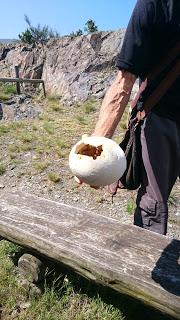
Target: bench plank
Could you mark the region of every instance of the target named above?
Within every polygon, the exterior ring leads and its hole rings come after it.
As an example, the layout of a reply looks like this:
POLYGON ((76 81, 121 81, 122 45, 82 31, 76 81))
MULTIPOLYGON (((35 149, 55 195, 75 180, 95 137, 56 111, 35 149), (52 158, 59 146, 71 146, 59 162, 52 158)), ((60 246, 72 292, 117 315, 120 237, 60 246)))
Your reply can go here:
POLYGON ((0 211, 0 235, 13 242, 37 251, 37 252, 62 263, 72 268, 80 274, 88 278, 108 286, 122 293, 138 299, 142 302, 180 320, 180 266, 178 262, 180 255, 180 240, 170 240, 166 237, 140 228, 119 223, 117 220, 99 215, 74 207, 50 200, 19 192, 17 193, 9 193, 1 192, 0 211))

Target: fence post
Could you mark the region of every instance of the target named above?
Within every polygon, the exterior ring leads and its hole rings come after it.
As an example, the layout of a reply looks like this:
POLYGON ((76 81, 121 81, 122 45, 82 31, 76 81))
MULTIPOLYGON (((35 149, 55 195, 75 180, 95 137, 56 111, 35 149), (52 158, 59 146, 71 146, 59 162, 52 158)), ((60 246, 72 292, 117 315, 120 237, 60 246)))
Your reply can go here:
MULTIPOLYGON (((15 74, 16 78, 19 78, 19 67, 17 64, 15 67, 15 74)), ((22 93, 20 91, 20 84, 21 83, 17 82, 16 85, 17 94, 18 94, 22 93)))
POLYGON ((44 80, 42 83, 44 95, 44 97, 46 97, 46 93, 44 80))

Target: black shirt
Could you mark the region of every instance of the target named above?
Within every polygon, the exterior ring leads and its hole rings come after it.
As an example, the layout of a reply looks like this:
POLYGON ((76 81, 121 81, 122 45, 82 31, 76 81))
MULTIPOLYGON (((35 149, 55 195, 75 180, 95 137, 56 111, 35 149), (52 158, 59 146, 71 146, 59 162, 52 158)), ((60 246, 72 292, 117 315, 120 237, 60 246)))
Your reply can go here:
MULTIPOLYGON (((118 56, 117 61, 117 67, 122 70, 126 70, 134 74, 144 80, 147 75, 152 68, 157 65, 170 49, 180 38, 180 0, 138 0, 131 17, 127 28, 121 51, 118 56)), ((158 104, 154 107, 152 111, 160 115, 170 119, 176 121, 180 124, 180 75, 173 85, 164 96, 158 104)))

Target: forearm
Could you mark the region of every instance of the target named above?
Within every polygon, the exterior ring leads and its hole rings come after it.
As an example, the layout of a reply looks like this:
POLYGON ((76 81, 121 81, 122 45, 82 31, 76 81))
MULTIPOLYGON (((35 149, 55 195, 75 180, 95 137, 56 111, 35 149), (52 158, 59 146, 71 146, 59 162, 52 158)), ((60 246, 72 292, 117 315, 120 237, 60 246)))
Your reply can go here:
POLYGON ((110 138, 112 137, 117 126, 122 116, 126 106, 129 100, 133 85, 136 79, 136 76, 126 71, 119 71, 117 76, 111 86, 108 90, 103 101, 100 111, 98 120, 94 131, 92 135, 97 136, 104 136, 110 138))

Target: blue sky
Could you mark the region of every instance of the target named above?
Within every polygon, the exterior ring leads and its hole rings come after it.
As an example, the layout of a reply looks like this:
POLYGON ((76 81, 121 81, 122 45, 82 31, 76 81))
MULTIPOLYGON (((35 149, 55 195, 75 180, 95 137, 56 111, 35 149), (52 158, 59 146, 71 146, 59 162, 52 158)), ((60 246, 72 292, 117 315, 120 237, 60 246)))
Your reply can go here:
POLYGON ((93 19, 100 30, 115 30, 127 26, 128 21, 136 1, 137 0, 4 0, 1 1, 0 30, 0 38, 18 38, 18 34, 25 30, 26 26, 24 19, 24 14, 27 14, 33 25, 37 25, 39 23, 42 25, 47 25, 51 27, 62 35, 68 34, 79 29, 83 29, 86 21, 89 19, 93 19))

